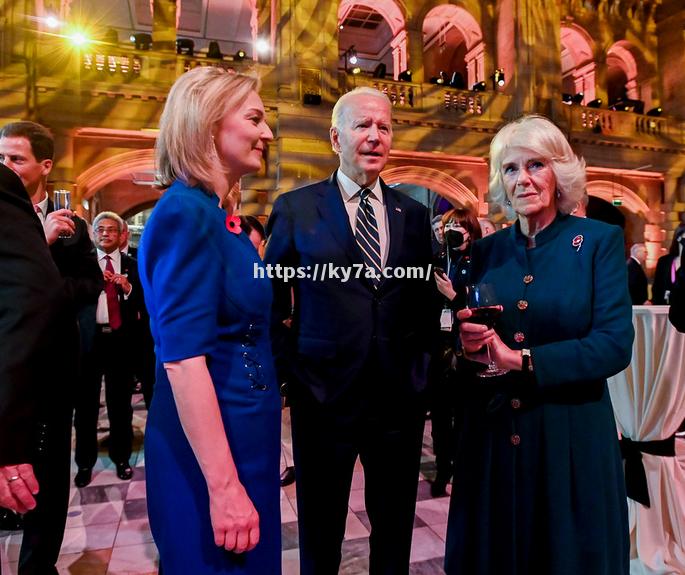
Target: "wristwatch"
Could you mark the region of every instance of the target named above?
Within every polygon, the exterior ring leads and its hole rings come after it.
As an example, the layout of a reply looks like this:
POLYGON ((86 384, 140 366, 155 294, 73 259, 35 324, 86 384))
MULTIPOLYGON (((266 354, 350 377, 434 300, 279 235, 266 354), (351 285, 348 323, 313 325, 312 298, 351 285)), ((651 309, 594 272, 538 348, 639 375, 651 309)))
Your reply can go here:
POLYGON ((522 372, 533 372, 534 368, 533 367, 532 358, 530 349, 525 349, 525 348, 521 350, 522 360, 522 372))

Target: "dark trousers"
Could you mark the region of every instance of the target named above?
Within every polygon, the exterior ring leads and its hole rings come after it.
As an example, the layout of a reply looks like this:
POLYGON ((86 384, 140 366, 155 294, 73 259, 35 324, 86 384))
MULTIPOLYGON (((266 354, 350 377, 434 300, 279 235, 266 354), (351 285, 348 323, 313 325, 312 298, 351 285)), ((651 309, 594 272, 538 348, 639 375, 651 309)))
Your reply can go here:
POLYGON ((457 403, 458 377, 458 371, 442 363, 435 371, 435 378, 431 381, 430 396, 431 433, 436 466, 436 480, 449 482, 452 477, 457 439, 460 431, 463 417, 462 412, 457 403))
POLYGON ((39 484, 39 492, 36 497, 37 505, 35 509, 24 515, 24 533, 19 558, 18 571, 19 575, 57 575, 56 564, 64 535, 70 492, 71 415, 71 405, 55 407, 55 413, 39 426, 37 441, 37 453, 34 463, 34 471, 39 484))
POLYGON ((146 408, 149 410, 153 392, 155 378, 156 360, 154 349, 154 342, 147 326, 138 326, 139 333, 137 340, 137 348, 135 351, 135 374, 141 385, 141 390, 143 395, 146 408))
MULTIPOLYGON (((373 398, 358 399, 360 391, 351 390, 350 396, 341 398, 330 405, 322 405, 311 396, 293 398, 291 409, 298 517, 301 575, 338 575, 354 464, 359 455, 364 471, 366 508, 371 525, 369 571, 370 575, 404 575, 408 574, 425 411, 420 400, 398 402, 382 392, 373 398)), ((378 378, 366 377, 355 383, 356 390, 369 390, 378 385, 378 378)))
POLYGON ((83 371, 77 395, 74 425, 76 434, 75 459, 78 468, 91 468, 96 464, 98 454, 97 431, 101 383, 103 375, 105 379, 105 394, 108 417, 110 425, 109 446, 109 457, 116 463, 127 463, 131 457, 133 434, 132 430, 131 383, 131 368, 126 352, 127 337, 123 327, 118 330, 106 333, 98 326, 94 339, 92 348, 89 353, 84 354, 83 371))

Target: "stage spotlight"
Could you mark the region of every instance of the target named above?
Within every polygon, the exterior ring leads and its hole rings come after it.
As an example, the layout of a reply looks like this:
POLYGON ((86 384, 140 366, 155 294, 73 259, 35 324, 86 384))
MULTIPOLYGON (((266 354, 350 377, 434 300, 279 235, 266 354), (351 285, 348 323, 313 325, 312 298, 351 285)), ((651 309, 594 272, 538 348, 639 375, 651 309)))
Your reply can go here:
POLYGON ((486 90, 486 82, 484 81, 479 81, 481 82, 474 83, 472 87, 472 91, 477 92, 485 92, 486 90))
POLYGON ((220 49, 219 43, 216 41, 210 41, 208 47, 207 58, 222 59, 223 55, 220 49))
POLYGON ((657 117, 661 116, 662 112, 662 108, 660 107, 656 107, 651 109, 645 114, 648 116, 657 117))
POLYGON ((586 106, 590 108, 600 108, 602 104, 602 100, 601 98, 597 98, 587 103, 586 106))
POLYGON ((412 73, 410 69, 406 69, 398 75, 398 80, 401 81, 411 82, 412 77, 412 73))
POLYGON ((372 74, 373 78, 385 78, 386 74, 386 65, 382 62, 377 65, 372 74))
POLYGON ((264 55, 270 53, 270 44, 268 40, 264 38, 259 38, 256 42, 256 49, 259 54, 264 55))
POLYGON ((351 69, 351 73, 354 75, 357 75, 361 73, 361 67, 357 66, 356 66, 351 69))
POLYGON ((357 53, 353 46, 349 49, 348 54, 348 62, 353 65, 356 65, 358 62, 358 58, 357 53))
POLYGON ((135 33, 130 36, 130 40, 134 45, 136 50, 150 50, 152 46, 152 38, 151 34, 147 33, 135 33))
POLYGON ((184 38, 178 38, 176 41, 176 50, 177 54, 182 55, 194 56, 194 42, 192 39, 184 38))
POLYGON ((244 60, 246 56, 246 52, 242 49, 237 51, 233 57, 234 62, 235 61, 240 61, 244 60))
POLYGON ((573 95, 571 100, 573 104, 581 104, 584 98, 584 92, 580 92, 573 95))

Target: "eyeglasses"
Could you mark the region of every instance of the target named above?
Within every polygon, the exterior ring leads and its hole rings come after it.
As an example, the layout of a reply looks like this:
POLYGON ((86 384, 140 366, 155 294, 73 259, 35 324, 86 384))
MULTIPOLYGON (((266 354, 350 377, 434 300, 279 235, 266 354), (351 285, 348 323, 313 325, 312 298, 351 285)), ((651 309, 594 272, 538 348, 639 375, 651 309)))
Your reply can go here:
POLYGON ((98 227, 94 230, 96 234, 112 233, 118 233, 119 229, 116 227, 98 227))

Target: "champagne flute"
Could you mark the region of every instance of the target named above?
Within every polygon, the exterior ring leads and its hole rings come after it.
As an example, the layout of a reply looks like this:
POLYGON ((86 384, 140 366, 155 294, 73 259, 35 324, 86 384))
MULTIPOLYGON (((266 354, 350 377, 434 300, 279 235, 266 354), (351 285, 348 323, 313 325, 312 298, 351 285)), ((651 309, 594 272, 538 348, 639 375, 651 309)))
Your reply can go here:
MULTIPOLYGON (((53 202, 55 211, 62 209, 67 209, 71 210, 71 192, 67 190, 53 190, 53 202)), ((59 234, 58 238, 62 239, 71 238, 71 233, 64 232, 59 234)))
MULTIPOLYGON (((467 306, 472 312, 472 316, 465 321, 469 322, 479 324, 492 328, 503 311, 502 305, 499 305, 493 284, 487 283, 468 285, 467 306)), ((486 346, 489 363, 486 369, 476 374, 480 377, 491 377, 503 375, 509 371, 509 370, 498 367, 495 361, 491 358, 489 345, 486 346)))

